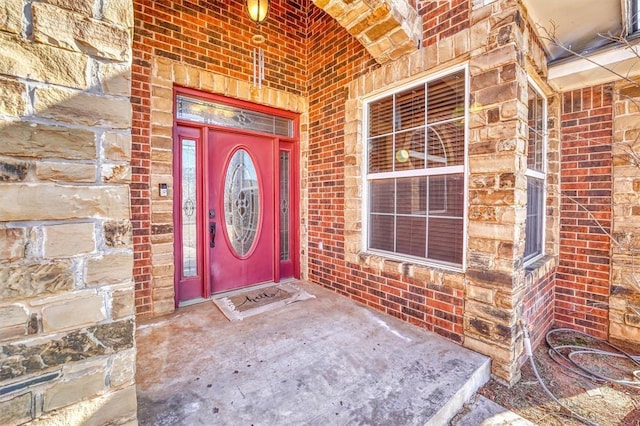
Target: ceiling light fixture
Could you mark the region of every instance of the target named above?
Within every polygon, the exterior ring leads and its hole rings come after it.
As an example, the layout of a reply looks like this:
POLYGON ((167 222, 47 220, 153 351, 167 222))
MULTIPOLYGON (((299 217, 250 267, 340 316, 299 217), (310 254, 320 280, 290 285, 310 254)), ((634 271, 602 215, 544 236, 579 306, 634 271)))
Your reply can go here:
POLYGON ((268 14, 269 8, 269 0, 246 0, 246 6, 248 15, 250 19, 258 25, 262 23, 266 20, 268 14))

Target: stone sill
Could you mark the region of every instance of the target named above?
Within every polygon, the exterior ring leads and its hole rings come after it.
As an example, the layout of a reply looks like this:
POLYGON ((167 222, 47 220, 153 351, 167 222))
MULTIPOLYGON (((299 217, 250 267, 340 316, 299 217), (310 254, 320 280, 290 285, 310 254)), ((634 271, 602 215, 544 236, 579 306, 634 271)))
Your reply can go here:
POLYGON ((357 260, 355 263, 363 267, 371 269, 379 273, 395 274, 401 277, 405 277, 433 284, 446 286, 457 289, 463 289, 465 273, 459 269, 451 268, 442 265, 417 263, 411 262, 405 259, 399 259, 375 253, 367 252, 361 252, 356 256, 357 260))
POLYGON ((545 255, 536 261, 529 264, 525 267, 525 283, 527 286, 537 282, 543 278, 557 267, 556 257, 548 255, 545 255))

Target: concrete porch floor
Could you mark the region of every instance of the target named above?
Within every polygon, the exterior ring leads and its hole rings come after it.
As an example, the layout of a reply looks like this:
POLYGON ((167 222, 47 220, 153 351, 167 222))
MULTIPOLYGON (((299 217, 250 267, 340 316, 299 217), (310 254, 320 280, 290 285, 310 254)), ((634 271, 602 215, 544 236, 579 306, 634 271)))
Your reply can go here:
POLYGON ((137 332, 138 357, 136 373, 139 421, 141 425, 423 425, 445 425, 490 377, 490 360, 438 336, 362 306, 314 284, 296 283, 317 297, 236 322, 229 322, 211 301, 179 309, 172 315, 140 323, 137 332))

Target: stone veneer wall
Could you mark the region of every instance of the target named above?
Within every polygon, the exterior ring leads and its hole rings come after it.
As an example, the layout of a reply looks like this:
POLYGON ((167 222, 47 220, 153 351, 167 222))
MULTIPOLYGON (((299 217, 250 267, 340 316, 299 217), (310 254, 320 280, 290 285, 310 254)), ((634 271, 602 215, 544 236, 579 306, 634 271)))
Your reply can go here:
POLYGON ((5 0, 0 5, 0 418, 0 425, 19 424, 36 419, 53 424, 115 424, 136 423, 134 315, 132 271, 133 260, 129 200, 131 126, 130 85, 132 10, 130 0, 42 1, 5 0))
MULTIPOLYGON (((318 180, 309 184, 310 213, 309 222, 309 275, 311 279, 367 305, 438 333, 492 357, 494 375, 510 383, 518 379, 522 340, 518 322, 525 308, 525 292, 530 308, 536 300, 549 301, 549 282, 553 269, 553 256, 541 265, 544 271, 527 281, 522 263, 526 192, 525 169, 526 165, 527 111, 526 101, 527 72, 544 74, 546 70, 544 53, 528 26, 518 3, 514 1, 499 1, 470 10, 468 24, 453 35, 440 37, 424 48, 371 71, 354 72, 352 80, 328 81, 331 87, 346 83, 347 99, 343 109, 323 109, 321 104, 316 107, 313 91, 319 87, 312 83, 310 93, 310 123, 321 123, 320 116, 327 122, 334 123, 327 113, 339 120, 344 115, 344 134, 310 130, 309 176, 318 180), (394 86, 404 81, 464 63, 469 63, 472 105, 470 115, 469 160, 469 216, 467 262, 466 274, 395 261, 361 252, 362 112, 362 97, 394 86), (344 203, 336 198, 344 192, 344 203), (337 161, 344 153, 344 163, 337 161), (330 180, 330 190, 324 189, 330 180), (327 155, 326 146, 333 155, 327 155)), ((545 310, 545 318, 536 317, 532 320, 542 328, 549 326, 551 310, 545 310)), ((558 245, 553 239, 546 245, 551 250, 558 245)))
POLYGON ((614 340, 618 340, 640 344, 640 186, 640 141, 640 89, 638 85, 631 85, 624 83, 615 87, 613 134, 613 235, 621 245, 613 245, 611 293, 609 299, 609 337, 614 340), (635 157, 630 153, 629 148, 635 152, 635 157))

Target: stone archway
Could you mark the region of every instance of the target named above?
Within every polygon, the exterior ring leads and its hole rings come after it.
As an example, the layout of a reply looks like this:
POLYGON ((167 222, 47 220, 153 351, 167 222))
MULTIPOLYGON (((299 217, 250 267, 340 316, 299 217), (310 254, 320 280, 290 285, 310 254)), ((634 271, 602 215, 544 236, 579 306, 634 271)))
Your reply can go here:
POLYGON ((362 44, 378 63, 382 64, 418 49, 422 39, 422 21, 416 9, 407 0, 313 0, 313 3, 335 19, 354 37, 362 44))

